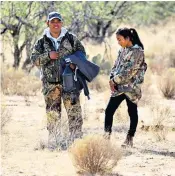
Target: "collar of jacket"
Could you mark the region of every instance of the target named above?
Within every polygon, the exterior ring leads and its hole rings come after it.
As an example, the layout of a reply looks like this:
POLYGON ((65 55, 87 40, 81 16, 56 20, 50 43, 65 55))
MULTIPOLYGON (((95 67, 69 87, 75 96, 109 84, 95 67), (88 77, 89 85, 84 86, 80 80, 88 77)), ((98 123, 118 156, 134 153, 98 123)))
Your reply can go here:
POLYGON ((58 38, 56 38, 52 37, 50 33, 50 29, 48 28, 47 27, 44 31, 44 35, 51 40, 56 50, 58 50, 60 44, 62 39, 66 34, 68 31, 66 28, 62 27, 61 30, 61 32, 58 38))
MULTIPOLYGON (((45 42, 49 44, 49 46, 53 49, 51 50, 56 51, 53 41, 45 35, 43 35, 43 38, 45 42)), ((63 39, 67 36, 66 35, 68 32, 67 32, 64 37, 62 39, 60 43, 63 41, 65 40, 63 39)))
POLYGON ((56 38, 52 37, 50 33, 50 29, 48 28, 45 29, 43 35, 45 35, 52 40, 54 40, 61 41, 61 40, 65 35, 68 31, 66 28, 62 27, 61 30, 61 32, 58 38, 56 38))

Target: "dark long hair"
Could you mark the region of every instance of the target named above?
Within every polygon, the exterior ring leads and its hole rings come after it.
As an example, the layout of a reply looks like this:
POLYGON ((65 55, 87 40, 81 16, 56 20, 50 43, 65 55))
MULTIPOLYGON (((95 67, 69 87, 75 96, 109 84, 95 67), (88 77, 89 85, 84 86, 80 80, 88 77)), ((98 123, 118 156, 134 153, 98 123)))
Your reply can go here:
POLYGON ((136 44, 139 46, 143 49, 144 49, 144 47, 141 41, 140 40, 140 39, 137 32, 134 28, 121 28, 117 30, 116 33, 118 35, 120 35, 124 37, 125 39, 129 37, 129 38, 134 46, 136 44))

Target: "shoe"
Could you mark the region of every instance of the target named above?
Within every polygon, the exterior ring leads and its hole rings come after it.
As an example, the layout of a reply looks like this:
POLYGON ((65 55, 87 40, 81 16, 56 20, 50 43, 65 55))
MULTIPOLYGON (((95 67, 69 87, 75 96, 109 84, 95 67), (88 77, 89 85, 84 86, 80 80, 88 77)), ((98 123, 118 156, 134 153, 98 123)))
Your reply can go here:
POLYGON ((125 148, 128 147, 133 147, 133 136, 127 135, 126 139, 122 145, 121 146, 125 148))

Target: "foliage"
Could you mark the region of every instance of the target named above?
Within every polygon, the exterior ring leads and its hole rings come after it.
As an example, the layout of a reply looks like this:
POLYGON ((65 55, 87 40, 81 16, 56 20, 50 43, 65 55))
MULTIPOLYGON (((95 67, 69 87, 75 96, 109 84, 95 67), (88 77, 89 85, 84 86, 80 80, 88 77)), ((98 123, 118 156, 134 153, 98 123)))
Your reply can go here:
POLYGON ((167 17, 171 16, 175 16, 175 2, 171 2, 159 1, 155 2, 147 1, 143 2, 143 1, 138 4, 132 9, 135 17, 133 19, 133 16, 130 16, 130 22, 140 26, 148 26, 152 24, 157 24, 161 21, 166 19, 167 17))
POLYGON ((9 69, 4 69, 2 70, 1 85, 1 91, 6 95, 18 95, 25 96, 36 95, 36 94, 41 88, 41 84, 39 80, 34 76, 29 76, 29 74, 26 78, 26 73, 21 70, 15 70, 11 68, 9 69))
POLYGON ((164 140, 166 139, 168 132, 168 127, 167 129, 166 124, 170 119, 172 115, 172 113, 170 107, 166 106, 161 106, 160 104, 156 104, 154 101, 151 107, 151 112, 153 120, 152 132, 154 135, 156 139, 157 140, 159 141, 164 140))
POLYGON ((168 71, 164 73, 165 74, 161 76, 159 84, 159 87, 161 91, 165 98, 169 99, 173 99, 175 96, 175 70, 171 69, 168 70, 168 71))
POLYGON ((91 39, 96 42, 100 43, 104 41, 105 37, 111 36, 119 25, 123 22, 129 22, 130 24, 141 25, 147 25, 154 24, 160 21, 165 19, 170 16, 174 16, 175 8, 175 2, 139 2, 117 1, 90 1, 92 2, 84 1, 77 2, 61 1, 62 2, 54 1, 40 1, 42 2, 28 1, 15 2, 9 1, 10 2, 4 1, 1 4, 1 34, 3 34, 3 43, 6 37, 8 38, 8 42, 12 42, 12 48, 14 55, 14 62, 13 67, 18 68, 21 61, 21 54, 26 46, 26 53, 27 57, 23 65, 24 70, 26 67, 26 65, 30 63, 29 57, 33 46, 36 40, 42 35, 44 28, 47 27, 45 23, 48 13, 52 11, 59 11, 62 15, 64 19, 64 25, 71 31, 77 35, 80 40, 87 39, 91 39))

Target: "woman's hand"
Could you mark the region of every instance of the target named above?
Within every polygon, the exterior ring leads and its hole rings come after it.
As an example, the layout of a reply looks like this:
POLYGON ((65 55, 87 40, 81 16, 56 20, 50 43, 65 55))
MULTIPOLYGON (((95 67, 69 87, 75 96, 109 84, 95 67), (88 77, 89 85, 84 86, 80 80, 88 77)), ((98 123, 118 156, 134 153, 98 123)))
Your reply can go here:
POLYGON ((111 80, 110 79, 109 83, 111 91, 114 92, 115 90, 115 83, 111 80))

